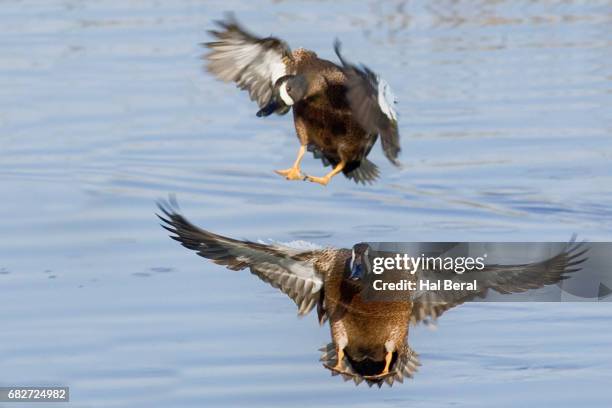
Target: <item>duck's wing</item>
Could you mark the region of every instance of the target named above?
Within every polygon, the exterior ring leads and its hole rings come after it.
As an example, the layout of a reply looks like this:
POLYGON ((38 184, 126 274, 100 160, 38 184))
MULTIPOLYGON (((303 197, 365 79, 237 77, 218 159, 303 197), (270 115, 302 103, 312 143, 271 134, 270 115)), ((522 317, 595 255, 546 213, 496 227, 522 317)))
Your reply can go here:
POLYGON ((395 98, 387 82, 365 66, 358 67, 346 61, 340 53, 341 43, 337 40, 334 44, 334 49, 342 64, 342 68, 347 78, 347 98, 354 116, 362 127, 369 133, 377 134, 381 136, 382 147, 385 155, 394 165, 399 166, 398 156, 400 152, 400 147, 397 114, 394 108, 395 98))
POLYGON ((192 224, 178 212, 176 204, 161 202, 157 205, 163 214, 158 216, 162 222, 162 227, 171 233, 170 237, 179 242, 186 248, 196 251, 199 255, 227 268, 233 270, 240 270, 249 268, 251 272, 272 286, 279 289, 293 300, 298 307, 298 315, 305 315, 318 303, 324 279, 314 267, 314 261, 323 250, 315 250, 311 249, 302 250, 279 244, 270 245, 247 241, 236 240, 212 233, 197 227, 192 224))
POLYGON ((216 21, 220 29, 209 31, 217 40, 202 44, 211 51, 204 57, 207 61, 206 69, 218 78, 227 82, 235 81, 239 88, 248 91, 251 99, 256 101, 260 108, 264 108, 272 99, 274 83, 281 77, 290 74, 288 66, 291 66, 292 57, 290 49, 284 41, 274 37, 261 38, 249 33, 240 25, 232 14, 227 14, 224 21, 216 21))
POLYGON ((519 293, 557 283, 570 277, 570 274, 581 269, 581 264, 588 259, 585 255, 588 250, 583 244, 571 241, 565 247, 561 253, 542 261, 527 264, 509 265, 487 265, 481 270, 466 271, 462 274, 458 274, 453 271, 429 271, 419 270, 416 274, 418 280, 427 280, 435 282, 439 280, 451 280, 455 283, 466 283, 476 281, 476 290, 452 290, 418 291, 411 294, 414 300, 412 321, 415 323, 427 319, 435 319, 447 310, 475 298, 485 298, 489 290, 504 294, 519 293))

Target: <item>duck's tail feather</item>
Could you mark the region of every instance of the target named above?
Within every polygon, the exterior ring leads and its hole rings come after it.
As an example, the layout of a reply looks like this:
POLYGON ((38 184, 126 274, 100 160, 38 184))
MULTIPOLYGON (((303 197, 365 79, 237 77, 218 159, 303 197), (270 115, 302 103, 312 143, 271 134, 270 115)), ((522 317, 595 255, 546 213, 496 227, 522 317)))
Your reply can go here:
POLYGON ((375 385, 381 387, 385 383, 391 387, 395 381, 403 383, 405 377, 412 379, 420 364, 417 353, 406 344, 401 349, 397 360, 394 366, 389 373, 383 376, 363 376, 358 373, 348 364, 345 365, 345 370, 341 372, 336 371, 333 367, 336 365, 338 357, 335 345, 332 341, 318 350, 322 352, 320 360, 326 368, 330 369, 332 376, 341 375, 344 381, 353 380, 356 386, 365 381, 369 387, 375 385))
POLYGON ((368 184, 373 184, 378 178, 380 174, 378 167, 374 163, 370 161, 366 158, 364 158, 358 167, 346 174, 347 178, 352 180, 358 184, 360 183, 365 185, 368 184))
MULTIPOLYGON (((354 167, 357 162, 349 164, 347 171, 343 171, 343 174, 349 179, 358 184, 360 183, 364 185, 373 184, 378 179, 380 172, 378 168, 375 164, 364 157, 359 163, 358 167, 354 167)), ((330 159, 324 155, 322 151, 312 144, 308 144, 307 150, 312 153, 315 159, 320 159, 325 167, 332 166, 336 166, 338 162, 330 159)))
POLYGON ((414 374, 418 369, 421 364, 418 357, 418 354, 407 345, 404 345, 404 349, 401 355, 396 364, 395 369, 395 374, 392 379, 401 383, 405 377, 413 378, 414 374))

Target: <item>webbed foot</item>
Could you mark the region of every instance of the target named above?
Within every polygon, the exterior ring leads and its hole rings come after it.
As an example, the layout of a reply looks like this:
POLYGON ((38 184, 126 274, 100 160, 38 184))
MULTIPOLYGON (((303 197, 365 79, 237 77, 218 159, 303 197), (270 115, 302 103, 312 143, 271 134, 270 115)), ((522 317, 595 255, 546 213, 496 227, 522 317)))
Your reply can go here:
POLYGON ((305 176, 300 171, 299 167, 291 167, 291 168, 283 170, 274 170, 274 172, 284 177, 288 180, 304 180, 305 176))
POLYGON ((326 186, 329 182, 331 178, 326 176, 322 177, 318 177, 306 175, 304 179, 305 180, 320 184, 324 186, 326 186))

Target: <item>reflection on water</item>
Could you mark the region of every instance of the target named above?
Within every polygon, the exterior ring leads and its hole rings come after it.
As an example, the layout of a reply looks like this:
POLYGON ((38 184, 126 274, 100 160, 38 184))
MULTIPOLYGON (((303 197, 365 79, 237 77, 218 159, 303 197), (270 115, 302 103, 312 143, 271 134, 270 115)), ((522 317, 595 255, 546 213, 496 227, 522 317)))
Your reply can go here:
MULTIPOLYGON (((0 270, 2 331, 0 342, 2 383, 71 385, 72 406, 256 406, 285 405, 289 400, 324 406, 441 406, 464 400, 477 407, 505 400, 507 405, 601 405, 603 386, 611 380, 609 310, 605 305, 465 305, 449 314, 434 333, 418 327, 410 335, 424 365, 417 379, 380 394, 331 381, 314 361, 328 334, 309 317, 297 321, 283 297, 246 274, 231 273, 203 262, 169 242, 153 216, 155 199, 174 192, 195 222, 230 236, 282 240, 307 239, 322 245, 344 246, 357 241, 564 240, 574 232, 590 240, 609 240, 611 227, 612 87, 611 1, 533 1, 271 2, 263 5, 235 2, 75 1, 4 1, 0 27, 0 182, 4 199, 0 201, 0 270), (284 181, 271 172, 293 161, 297 142, 288 117, 257 119, 255 106, 233 88, 202 73, 198 43, 206 39, 205 28, 230 8, 256 33, 281 35, 294 47, 314 48, 322 57, 333 58, 332 41, 338 36, 350 60, 365 62, 389 81, 398 97, 404 166, 400 171, 387 164, 377 146, 370 156, 382 170, 381 181, 368 188, 338 178, 328 188, 284 181)), ((306 157, 303 171, 320 174, 320 162, 306 157)))

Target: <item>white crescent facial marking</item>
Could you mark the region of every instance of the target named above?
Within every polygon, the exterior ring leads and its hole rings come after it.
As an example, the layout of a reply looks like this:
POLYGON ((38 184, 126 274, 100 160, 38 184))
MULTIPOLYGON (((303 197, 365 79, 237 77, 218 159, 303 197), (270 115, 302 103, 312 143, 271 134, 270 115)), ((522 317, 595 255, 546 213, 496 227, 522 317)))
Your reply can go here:
POLYGON ((371 269, 371 266, 369 260, 369 245, 366 249, 362 258, 362 261, 365 265, 368 271, 372 270, 371 269))
POLYGON ((280 94, 281 98, 286 105, 291 106, 295 103, 288 93, 286 88, 287 86, 287 81, 286 81, 281 84, 280 89, 280 94))
POLYGON ((396 100, 394 95, 388 83, 382 78, 378 77, 378 102, 380 107, 382 111, 389 119, 393 121, 397 121, 397 114, 393 106, 396 100))
POLYGON ((355 256, 355 251, 353 248, 352 253, 350 264, 350 268, 352 271, 352 267, 353 268, 356 255, 355 256))

